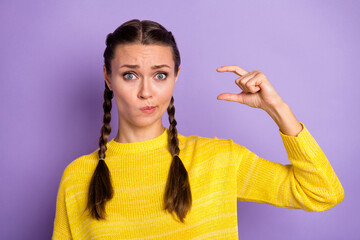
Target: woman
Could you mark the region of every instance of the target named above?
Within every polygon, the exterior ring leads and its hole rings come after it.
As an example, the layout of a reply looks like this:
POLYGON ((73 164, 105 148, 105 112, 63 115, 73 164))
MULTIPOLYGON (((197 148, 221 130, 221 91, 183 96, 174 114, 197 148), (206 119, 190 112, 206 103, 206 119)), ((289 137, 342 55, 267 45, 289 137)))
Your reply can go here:
POLYGON ((138 238, 163 239, 211 239, 215 238, 238 239, 237 214, 237 200, 265 203, 280 207, 300 209, 308 211, 324 211, 331 208, 343 200, 344 192, 341 184, 326 157, 303 123, 298 121, 288 106, 277 93, 263 73, 257 70, 249 72, 236 65, 217 68, 218 72, 232 71, 239 76, 235 82, 243 91, 239 94, 224 93, 217 96, 219 100, 233 101, 266 111, 277 124, 291 164, 285 165, 268 161, 229 139, 207 138, 196 136, 184 136, 177 133, 173 92, 180 69, 180 55, 173 35, 157 22, 133 19, 123 24, 107 36, 103 70, 105 82, 104 103, 104 115, 98 149, 71 162, 65 169, 59 186, 54 224, 53 239, 121 239, 138 238), (115 99, 119 117, 117 136, 109 141, 112 99, 115 99), (168 114, 170 125, 168 129, 162 125, 162 116, 166 109, 168 114))

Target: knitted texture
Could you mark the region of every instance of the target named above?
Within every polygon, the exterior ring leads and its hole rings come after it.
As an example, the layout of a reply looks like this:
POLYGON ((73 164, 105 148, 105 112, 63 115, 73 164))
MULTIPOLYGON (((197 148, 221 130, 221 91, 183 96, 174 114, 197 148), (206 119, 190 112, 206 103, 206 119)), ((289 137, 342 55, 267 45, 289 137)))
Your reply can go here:
POLYGON ((106 204, 107 219, 98 221, 89 217, 89 212, 85 209, 89 184, 98 160, 97 150, 74 160, 64 170, 58 190, 52 239, 195 239, 238 239, 237 212, 237 201, 251 201, 269 204, 279 207, 301 209, 311 212, 328 210, 343 200, 344 190, 332 167, 317 143, 302 122, 303 130, 296 136, 289 136, 279 132, 291 164, 284 165, 266 160, 230 139, 208 138, 196 136, 185 136, 178 134, 180 152, 179 156, 188 172, 192 196, 192 206, 185 219, 185 223, 181 223, 176 217, 163 210, 163 198, 167 177, 172 159, 168 146, 168 128, 159 136, 149 140, 131 143, 118 143, 113 139, 108 142, 105 161, 109 168, 115 196, 106 204))

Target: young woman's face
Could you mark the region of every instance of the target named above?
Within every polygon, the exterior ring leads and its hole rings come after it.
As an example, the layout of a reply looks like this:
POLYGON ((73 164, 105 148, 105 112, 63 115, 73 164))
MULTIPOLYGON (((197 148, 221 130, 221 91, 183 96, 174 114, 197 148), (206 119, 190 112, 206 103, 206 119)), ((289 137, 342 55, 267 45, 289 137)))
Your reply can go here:
POLYGON ((124 45, 118 45, 115 50, 115 56, 111 63, 112 75, 106 75, 105 65, 104 68, 105 78, 109 87, 113 92, 115 101, 118 109, 119 121, 127 126, 132 125, 139 127, 143 127, 153 124, 162 122, 162 114, 166 111, 171 99, 178 74, 175 77, 174 70, 174 62, 171 47, 167 46, 134 44, 126 44, 124 45), (150 113, 146 113, 140 109, 148 106, 155 106, 155 110, 150 113))

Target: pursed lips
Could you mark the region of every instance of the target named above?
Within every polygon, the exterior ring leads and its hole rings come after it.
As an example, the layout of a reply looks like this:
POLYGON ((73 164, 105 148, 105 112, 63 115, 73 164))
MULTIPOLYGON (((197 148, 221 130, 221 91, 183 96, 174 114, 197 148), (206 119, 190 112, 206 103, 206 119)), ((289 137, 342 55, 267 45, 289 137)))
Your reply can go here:
POLYGON ((141 108, 141 110, 149 110, 154 108, 157 106, 148 106, 141 108))

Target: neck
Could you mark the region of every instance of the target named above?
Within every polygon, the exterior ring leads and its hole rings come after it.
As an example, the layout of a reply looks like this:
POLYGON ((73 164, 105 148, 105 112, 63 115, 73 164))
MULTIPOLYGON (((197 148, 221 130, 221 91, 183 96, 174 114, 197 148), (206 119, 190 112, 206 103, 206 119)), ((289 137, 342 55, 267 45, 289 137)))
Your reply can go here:
POLYGON ((127 143, 143 141, 155 138, 159 136, 165 131, 165 127, 161 124, 143 127, 136 127, 132 126, 132 127, 121 125, 119 125, 119 129, 116 136, 114 140, 117 142, 122 143, 127 143))

